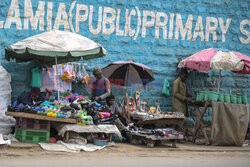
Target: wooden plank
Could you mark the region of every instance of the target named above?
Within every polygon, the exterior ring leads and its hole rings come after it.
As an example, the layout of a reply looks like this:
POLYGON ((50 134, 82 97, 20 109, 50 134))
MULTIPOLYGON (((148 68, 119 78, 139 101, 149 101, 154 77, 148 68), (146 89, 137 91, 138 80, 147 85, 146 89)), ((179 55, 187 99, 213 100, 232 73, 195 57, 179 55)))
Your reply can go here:
POLYGON ((204 128, 205 126, 203 122, 203 117, 207 110, 207 109, 211 104, 212 103, 208 101, 206 102, 205 102, 202 112, 200 110, 198 106, 196 105, 194 105, 194 108, 198 117, 198 121, 195 128, 195 132, 193 136, 193 143, 195 143, 198 133, 198 130, 201 129, 206 141, 206 145, 209 145, 209 140, 206 133, 204 128))
POLYGON ((43 120, 52 121, 59 122, 70 123, 74 124, 78 122, 77 121, 76 119, 64 118, 50 117, 42 115, 28 113, 20 112, 6 112, 5 114, 9 116, 18 117, 28 118, 33 119, 43 120))

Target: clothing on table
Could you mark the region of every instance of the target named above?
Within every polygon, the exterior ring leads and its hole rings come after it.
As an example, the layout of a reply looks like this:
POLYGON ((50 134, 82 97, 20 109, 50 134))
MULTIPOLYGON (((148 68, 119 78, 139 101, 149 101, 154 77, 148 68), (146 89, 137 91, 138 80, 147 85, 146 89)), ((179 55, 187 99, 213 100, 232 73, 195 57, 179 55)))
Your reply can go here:
POLYGON ((32 69, 32 76, 30 86, 33 87, 39 87, 39 89, 42 85, 42 70, 37 67, 36 67, 32 69))
POLYGON ((57 90, 57 81, 58 83, 60 92, 64 92, 69 90, 70 92, 72 89, 72 81, 70 80, 62 80, 60 76, 66 71, 67 71, 70 73, 74 72, 73 71, 73 66, 71 65, 66 65, 62 66, 58 65, 58 72, 55 65, 51 68, 43 69, 42 76, 43 80, 42 81, 42 85, 41 90, 43 91, 46 89, 53 90, 57 90))
POLYGON ((172 107, 172 111, 175 112, 180 112, 184 113, 185 116, 187 111, 187 106, 186 101, 187 91, 185 83, 183 81, 182 82, 180 77, 179 77, 174 81, 173 86, 173 90, 172 107))
POLYGON ((24 92, 20 95, 19 95, 17 100, 19 104, 21 103, 25 105, 26 105, 26 104, 31 106, 32 105, 33 105, 37 102, 43 101, 42 102, 46 99, 45 98, 41 93, 36 100, 37 101, 33 101, 33 99, 31 97, 30 92, 24 92))
POLYGON ((104 77, 100 78, 102 79, 97 79, 93 82, 92 93, 92 98, 96 97, 100 97, 102 99, 98 101, 97 102, 103 105, 107 104, 106 103, 106 97, 108 97, 111 93, 110 87, 110 83, 108 79, 104 77))

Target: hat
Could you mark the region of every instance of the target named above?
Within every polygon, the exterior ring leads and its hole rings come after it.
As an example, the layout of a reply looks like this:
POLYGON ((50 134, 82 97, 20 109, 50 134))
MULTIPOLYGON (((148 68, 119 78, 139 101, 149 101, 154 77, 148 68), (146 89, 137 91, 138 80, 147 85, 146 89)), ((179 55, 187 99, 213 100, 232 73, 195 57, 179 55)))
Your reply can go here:
POLYGON ((99 67, 95 67, 93 71, 94 76, 95 74, 102 73, 102 71, 99 67))
POLYGON ((40 88, 38 87, 32 87, 30 93, 31 95, 35 96, 39 96, 40 94, 40 88))

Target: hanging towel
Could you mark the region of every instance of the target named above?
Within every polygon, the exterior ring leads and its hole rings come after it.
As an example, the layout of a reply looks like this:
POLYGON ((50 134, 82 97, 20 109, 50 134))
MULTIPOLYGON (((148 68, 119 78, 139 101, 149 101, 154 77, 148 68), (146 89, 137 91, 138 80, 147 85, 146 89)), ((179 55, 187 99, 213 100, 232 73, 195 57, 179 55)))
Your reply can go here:
POLYGON ((30 86, 33 87, 39 87, 39 89, 42 85, 42 73, 41 69, 40 69, 37 67, 36 67, 32 69, 32 76, 30 86))
POLYGON ((162 90, 162 94, 168 96, 170 96, 170 90, 169 92, 170 85, 166 77, 164 80, 164 82, 162 90))
POLYGON ((58 71, 56 71, 56 67, 55 65, 51 68, 43 69, 42 76, 43 80, 42 81, 42 85, 41 90, 44 91, 45 91, 45 89, 53 90, 57 90, 57 82, 55 81, 58 81, 59 86, 59 90, 60 92, 64 92, 68 90, 71 91, 72 89, 72 81, 66 80, 61 80, 60 76, 64 73, 65 69, 66 70, 70 72, 73 72, 73 68, 72 65, 66 65, 62 66, 58 65, 58 71))

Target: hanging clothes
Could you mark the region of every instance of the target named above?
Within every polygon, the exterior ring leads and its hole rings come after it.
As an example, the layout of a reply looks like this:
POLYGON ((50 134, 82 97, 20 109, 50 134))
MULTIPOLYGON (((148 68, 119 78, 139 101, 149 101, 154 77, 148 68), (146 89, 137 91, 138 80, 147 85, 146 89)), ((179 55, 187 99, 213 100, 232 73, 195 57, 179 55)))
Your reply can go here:
POLYGON ((51 67, 53 68, 48 68, 43 70, 42 75, 43 80, 42 83, 42 88, 41 86, 42 91, 45 91, 45 89, 53 90, 57 90, 57 86, 59 87, 59 91, 61 92, 70 91, 72 90, 72 80, 62 80, 61 78, 62 74, 66 71, 73 74, 74 72, 73 66, 68 64, 66 65, 57 65, 58 67, 58 72, 55 65, 51 67), (58 85, 57 83, 58 81, 58 85))
POLYGON ((41 88, 42 84, 42 70, 40 68, 36 67, 32 69, 32 76, 30 86, 33 87, 37 87, 41 88))

